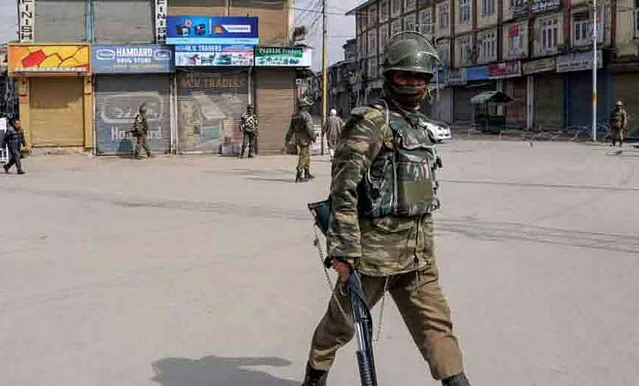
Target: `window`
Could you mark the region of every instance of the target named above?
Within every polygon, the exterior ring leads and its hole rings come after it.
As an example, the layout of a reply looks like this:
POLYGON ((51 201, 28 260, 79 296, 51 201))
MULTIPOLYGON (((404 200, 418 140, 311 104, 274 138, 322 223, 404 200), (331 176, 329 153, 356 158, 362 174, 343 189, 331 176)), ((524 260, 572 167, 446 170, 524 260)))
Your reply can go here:
POLYGON ((589 19, 589 12, 580 12, 574 14, 573 20, 574 32, 574 45, 585 45, 591 42, 591 23, 589 19))
POLYGON ((446 43, 442 43, 438 44, 437 48, 437 52, 440 59, 444 66, 445 67, 450 67, 450 57, 449 42, 444 42, 446 43))
POLYGON ((480 59, 484 62, 488 62, 492 60, 496 59, 496 44, 497 46, 496 32, 489 32, 481 35, 480 40, 480 59))
POLYGON ((634 36, 635 38, 639 38, 639 0, 635 0, 634 20, 634 36))
POLYGON ((558 32, 558 19, 551 19, 541 21, 542 29, 542 48, 544 51, 551 50, 556 50, 559 43, 558 32))
POLYGON ((415 31, 416 29, 416 14, 411 14, 404 17, 404 30, 409 31, 415 31))
POLYGON ((431 10, 425 10, 420 12, 419 21, 419 32, 426 35, 432 35, 433 33, 432 13, 431 10))
POLYGON ((384 0, 380 2, 379 15, 380 22, 384 22, 388 20, 389 16, 389 0, 384 0))
POLYGON ((514 8, 521 7, 527 4, 525 0, 509 0, 509 8, 514 8))
POLYGON ((378 52, 383 54, 385 46, 389 39, 389 28, 388 24, 383 24, 385 25, 380 26, 379 33, 380 34, 379 39, 379 48, 378 52))
POLYGON ((369 79, 373 79, 377 77, 377 72, 378 68, 377 63, 377 57, 373 57, 368 60, 368 77, 369 79))
POLYGON ((392 6, 391 15, 394 17, 399 16, 401 13, 401 1, 403 0, 391 0, 391 8, 392 6))
POLYGON ((459 22, 462 24, 468 24, 470 23, 471 15, 471 4, 470 0, 459 0, 459 7, 460 11, 459 16, 459 22))
POLYGON ((374 29, 368 32, 368 53, 367 51, 368 56, 378 55, 377 54, 377 31, 378 30, 374 29))
POLYGON ((400 19, 396 19, 398 20, 394 20, 391 25, 391 36, 401 32, 402 28, 402 20, 400 19))
POLYGON ((374 5, 368 8, 368 26, 369 28, 373 27, 377 25, 377 15, 378 17, 377 11, 377 7, 378 6, 374 5))
POLYGON ((449 8, 448 4, 444 4, 439 7, 439 16, 438 21, 439 25, 439 29, 446 29, 448 28, 449 20, 449 8))
POLYGON ((366 47, 367 34, 362 34, 358 40, 358 42, 360 45, 359 49, 360 57, 361 58, 363 58, 367 56, 366 47))
POLYGON ((481 0, 482 12, 481 14, 483 18, 484 17, 493 15, 495 12, 495 0, 481 0))
POLYGON ((508 27, 508 50, 507 55, 510 57, 519 57, 524 53, 523 46, 524 39, 523 34, 523 26, 519 24, 515 24, 508 27))
POLYGON ((466 65, 470 64, 471 58, 471 54, 470 37, 466 36, 464 37, 459 38, 459 54, 461 65, 466 65))
POLYGON ((404 12, 415 10, 416 6, 416 0, 404 0, 404 12))

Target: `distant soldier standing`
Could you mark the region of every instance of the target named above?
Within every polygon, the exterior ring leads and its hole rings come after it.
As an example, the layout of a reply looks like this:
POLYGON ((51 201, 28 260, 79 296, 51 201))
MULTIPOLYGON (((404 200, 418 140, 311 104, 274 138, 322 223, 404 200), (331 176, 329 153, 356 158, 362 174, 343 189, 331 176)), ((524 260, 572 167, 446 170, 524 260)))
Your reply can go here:
POLYGON ((610 117, 609 122, 611 128, 612 142, 611 146, 615 147, 618 141, 620 149, 623 146, 624 136, 627 125, 627 114, 625 110, 621 101, 617 101, 615 109, 611 113, 610 117))
POLYGON ((146 116, 147 108, 145 103, 142 103, 139 108, 139 112, 136 116, 134 122, 133 129, 131 132, 137 141, 134 153, 134 158, 141 159, 140 154, 142 147, 146 153, 148 158, 153 157, 150 150, 148 142, 148 134, 149 130, 146 116))
POLYGON ((9 169, 14 165, 16 166, 17 174, 21 175, 26 173, 22 170, 21 159, 21 146, 26 146, 26 142, 20 120, 15 120, 13 124, 9 124, 3 138, 1 146, 3 147, 8 146, 9 160, 7 164, 3 166, 5 173, 9 173, 9 169))
POLYGON ((310 145, 316 141, 316 135, 313 126, 313 121, 308 109, 313 103, 304 97, 299 103, 298 112, 293 115, 289 129, 286 135, 286 143, 290 142, 293 136, 295 143, 298 148, 299 154, 296 177, 295 182, 304 182, 315 177, 310 174, 310 145))
POLYGON ((241 151, 240 158, 243 158, 247 144, 249 148, 248 153, 248 158, 252 158, 254 150, 256 137, 258 130, 258 119, 254 112, 253 107, 249 104, 247 107, 246 112, 241 116, 240 125, 240 129, 243 135, 242 147, 241 151))
POLYGON ((331 109, 330 114, 323 128, 323 133, 327 139, 327 143, 331 159, 333 158, 336 145, 338 140, 341 133, 342 128, 344 124, 343 120, 337 115, 337 111, 335 109, 331 109))

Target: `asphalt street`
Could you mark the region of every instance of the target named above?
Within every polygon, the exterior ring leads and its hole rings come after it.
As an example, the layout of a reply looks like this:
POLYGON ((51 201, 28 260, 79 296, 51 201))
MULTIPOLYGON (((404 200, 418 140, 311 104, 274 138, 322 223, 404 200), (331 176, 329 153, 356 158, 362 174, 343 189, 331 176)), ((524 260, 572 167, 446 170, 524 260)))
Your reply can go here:
MULTIPOLYGON (((325 157, 313 157, 313 182, 294 184, 295 156, 266 156, 243 160, 213 156, 163 156, 143 161, 75 155, 27 157, 24 161, 26 176, 0 174, 0 386, 295 386, 301 383, 312 331, 324 312, 330 295, 313 241, 312 221, 305 204, 325 198, 330 181, 330 161, 325 157)), ((639 375, 639 149, 630 148, 618 156, 605 146, 567 143, 537 143, 457 140, 442 145, 442 210, 435 215, 437 259, 472 385, 478 386, 568 386, 635 385, 639 375)), ((388 300, 379 341, 374 344, 380 386, 435 385, 392 302, 388 300)), ((331 386, 356 386, 359 382, 352 342, 340 352, 328 379, 331 386)), ((376 326, 380 310, 373 309, 376 326)))

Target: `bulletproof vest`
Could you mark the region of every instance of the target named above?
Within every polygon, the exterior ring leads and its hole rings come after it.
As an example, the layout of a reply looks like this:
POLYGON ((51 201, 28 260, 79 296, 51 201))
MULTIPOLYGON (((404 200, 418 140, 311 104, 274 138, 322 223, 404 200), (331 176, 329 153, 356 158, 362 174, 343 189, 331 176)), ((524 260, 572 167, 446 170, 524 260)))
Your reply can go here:
POLYGON ((390 130, 391 137, 390 141, 386 141, 358 187, 359 198, 358 210, 361 217, 377 217, 390 216, 409 217, 425 215, 439 208, 439 201, 436 194, 437 184, 435 173, 437 166, 437 156, 435 148, 429 136, 426 123, 421 113, 414 113, 409 116, 394 113, 390 113, 387 107, 383 107, 386 115, 386 134, 390 130))

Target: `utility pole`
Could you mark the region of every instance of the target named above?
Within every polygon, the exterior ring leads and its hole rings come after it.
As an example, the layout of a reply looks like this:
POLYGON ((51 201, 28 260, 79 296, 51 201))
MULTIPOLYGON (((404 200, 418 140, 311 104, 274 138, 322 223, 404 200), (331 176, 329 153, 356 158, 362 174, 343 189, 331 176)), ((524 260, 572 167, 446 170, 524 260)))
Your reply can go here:
MULTIPOLYGON (((327 0, 322 0, 323 35, 322 44, 323 53, 322 54, 322 118, 321 122, 322 128, 325 126, 328 111, 328 49, 327 45, 328 25, 326 10, 326 6, 327 0)), ((321 135, 321 155, 324 155, 324 134, 322 129, 321 135)))
POLYGON ((593 142, 596 142, 597 138, 597 70, 598 66, 597 47, 598 36, 597 31, 597 0, 593 0, 593 53, 592 76, 593 81, 592 82, 592 134, 593 142))

